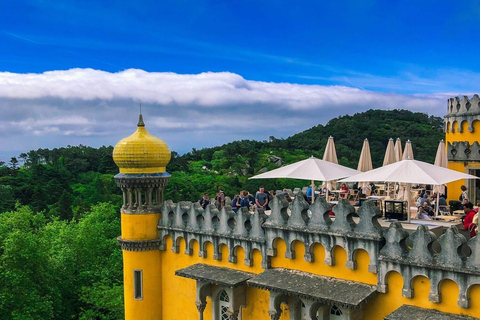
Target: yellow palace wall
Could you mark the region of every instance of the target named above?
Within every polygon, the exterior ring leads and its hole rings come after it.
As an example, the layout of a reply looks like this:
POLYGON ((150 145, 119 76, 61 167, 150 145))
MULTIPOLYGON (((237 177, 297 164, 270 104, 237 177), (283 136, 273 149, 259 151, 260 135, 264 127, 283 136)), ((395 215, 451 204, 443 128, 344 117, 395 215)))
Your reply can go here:
MULTIPOLYGON (((476 141, 480 141, 480 120, 475 120, 472 125, 474 130, 471 133, 468 129, 469 125, 467 121, 462 121, 461 126, 463 132, 459 132, 459 124, 456 120, 453 124, 453 130, 447 125, 446 140, 446 144, 451 143, 457 141, 467 141, 471 144, 476 141)), ((447 184, 448 190, 448 200, 458 200, 462 191, 461 191, 460 187, 463 185, 468 185, 465 180, 459 180, 447 184)), ((462 172, 466 172, 466 164, 463 162, 449 162, 448 165, 450 169, 462 172)), ((480 170, 480 162, 469 162, 467 166, 479 166, 480 170)))
MULTIPOLYGON (((196 280, 175 276, 175 270, 199 263, 251 272, 257 274, 264 270, 260 267, 262 258, 259 251, 254 251, 253 258, 253 267, 243 265, 244 254, 243 249, 239 247, 237 252, 238 256, 237 263, 231 263, 227 261, 229 251, 227 246, 222 246, 222 260, 218 261, 213 259, 213 244, 207 245, 207 258, 198 257, 199 244, 194 240, 192 256, 184 254, 186 245, 182 238, 179 242, 180 246, 178 254, 171 251, 172 238, 166 237, 166 250, 161 252, 162 267, 158 269, 162 276, 162 290, 163 320, 198 319, 198 312, 195 305, 196 293, 196 280)), ((390 272, 387 277, 388 293, 384 294, 380 293, 364 307, 364 319, 374 320, 383 318, 404 304, 413 305, 424 308, 434 309, 450 313, 476 316, 480 315, 480 285, 473 286, 470 291, 471 306, 468 310, 457 306, 457 299, 459 291, 457 284, 449 280, 445 280, 440 284, 441 303, 437 304, 427 300, 430 290, 430 282, 426 277, 418 276, 413 280, 414 297, 410 299, 402 297, 403 277, 396 272, 390 272)), ((355 257, 357 264, 357 270, 346 269, 345 265, 347 258, 345 250, 338 246, 334 248, 335 266, 328 266, 323 263, 325 254, 323 248, 320 244, 316 244, 313 249, 315 262, 306 262, 303 258, 305 252, 304 245, 298 241, 293 244, 295 252, 295 259, 285 259, 286 245, 282 239, 276 239, 277 256, 271 259, 272 267, 280 267, 294 269, 319 275, 327 276, 376 285, 378 275, 368 272, 369 257, 368 253, 362 250, 358 250, 355 257)), ((246 308, 242 310, 242 320, 269 319, 268 313, 269 303, 269 291, 248 287, 246 299, 246 308)), ((211 301, 207 298, 207 306, 204 313, 204 319, 212 319, 211 301)), ((288 307, 286 306, 280 319, 285 320, 289 319, 288 307)))
MULTIPOLYGON (((161 254, 158 250, 142 251, 129 251, 123 250, 124 284, 125 319, 148 320, 158 319, 158 315, 161 314, 163 307, 161 303, 162 295, 161 254), (134 270, 142 270, 142 287, 143 295, 142 299, 134 300, 134 270)), ((158 232, 156 226, 160 217, 160 213, 139 214, 128 214, 122 213, 121 225, 122 235, 122 239, 140 241, 158 239, 158 232)))

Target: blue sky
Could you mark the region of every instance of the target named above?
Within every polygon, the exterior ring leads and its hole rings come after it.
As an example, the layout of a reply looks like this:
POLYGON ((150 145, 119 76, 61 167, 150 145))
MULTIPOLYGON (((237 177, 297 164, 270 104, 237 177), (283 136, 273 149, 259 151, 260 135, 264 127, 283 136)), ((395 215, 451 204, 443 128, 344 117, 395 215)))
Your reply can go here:
POLYGON ((182 152, 244 138, 266 139, 270 136, 285 137, 342 114, 351 114, 373 108, 403 108, 443 116, 446 112, 446 98, 453 96, 478 94, 480 62, 480 1, 154 1, 7 1, 0 12, 0 87, 0 127, 2 152, 7 155, 24 150, 81 143, 95 146, 114 143, 134 129, 136 120, 121 130, 117 123, 125 124, 137 112, 140 101, 145 105, 146 123, 153 118, 150 131, 166 141, 173 150, 182 152), (252 129, 242 113, 255 114, 260 108, 266 110, 284 110, 295 116, 288 120, 273 116, 277 126, 256 124, 252 129), (199 114, 205 115, 203 127, 198 125, 199 114), (308 110, 309 116, 302 117, 297 110, 308 110), (242 118, 224 127, 236 115, 242 118), (100 94, 107 84, 110 95, 100 94))

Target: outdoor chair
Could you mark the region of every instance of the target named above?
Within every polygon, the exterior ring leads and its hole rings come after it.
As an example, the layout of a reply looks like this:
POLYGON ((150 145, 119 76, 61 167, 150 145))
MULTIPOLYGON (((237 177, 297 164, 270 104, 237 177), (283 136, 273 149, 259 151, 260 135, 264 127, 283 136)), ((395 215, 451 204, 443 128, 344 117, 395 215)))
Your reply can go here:
POLYGON ((359 197, 359 193, 358 190, 350 189, 349 192, 349 198, 348 198, 349 200, 358 201, 359 197))

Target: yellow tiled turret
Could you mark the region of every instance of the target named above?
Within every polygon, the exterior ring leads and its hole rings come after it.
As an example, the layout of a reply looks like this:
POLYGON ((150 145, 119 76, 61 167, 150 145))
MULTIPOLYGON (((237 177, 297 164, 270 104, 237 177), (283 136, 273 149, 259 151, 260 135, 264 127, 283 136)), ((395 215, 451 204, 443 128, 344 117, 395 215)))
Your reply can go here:
POLYGON ((139 174, 165 172, 166 170, 166 166, 170 160, 171 156, 171 153, 166 143, 160 139, 151 135, 146 129, 141 114, 140 116, 136 132, 129 136, 119 141, 115 147, 113 153, 113 158, 121 173, 126 174, 139 174))
POLYGON ((163 189, 169 180, 170 176, 166 171, 166 167, 172 155, 166 143, 148 133, 145 127, 142 116, 140 115, 136 132, 118 142, 113 151, 113 158, 119 169, 120 173, 115 176, 116 184, 123 189, 123 205, 121 209, 121 236, 117 239, 123 251, 125 320, 137 320, 162 319, 163 308, 161 303, 162 293, 162 261, 159 249, 160 245, 160 240, 158 235, 157 224, 161 216, 160 212, 163 199, 163 189))

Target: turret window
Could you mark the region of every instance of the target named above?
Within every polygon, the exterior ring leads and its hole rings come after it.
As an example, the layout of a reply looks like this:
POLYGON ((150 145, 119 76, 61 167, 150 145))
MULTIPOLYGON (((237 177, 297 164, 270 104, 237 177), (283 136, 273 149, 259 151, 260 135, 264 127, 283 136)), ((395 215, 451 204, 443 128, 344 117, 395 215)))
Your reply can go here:
POLYGON ((134 299, 137 300, 142 300, 143 298, 143 285, 142 280, 143 282, 143 277, 142 270, 134 270, 134 299))

